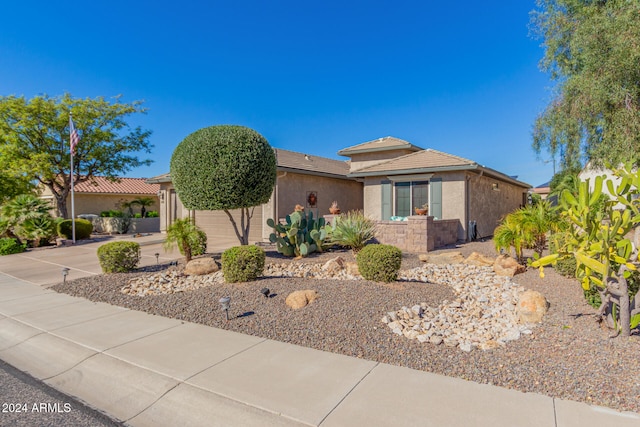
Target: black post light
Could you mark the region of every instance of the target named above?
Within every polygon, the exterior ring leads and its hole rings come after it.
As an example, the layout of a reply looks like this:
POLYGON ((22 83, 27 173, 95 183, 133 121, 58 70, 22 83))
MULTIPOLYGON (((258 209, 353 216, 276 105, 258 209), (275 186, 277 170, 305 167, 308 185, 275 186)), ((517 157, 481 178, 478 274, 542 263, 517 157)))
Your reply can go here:
POLYGON ((262 293, 260 294, 263 294, 265 298, 268 298, 270 294, 270 290, 269 289, 265 287, 266 288, 262 288, 260 292, 262 293))
POLYGON ((160 254, 156 252, 154 255, 155 255, 157 264, 159 264, 159 258, 160 254))
POLYGON ((70 269, 66 267, 65 267, 60 271, 62 271, 63 283, 63 284, 66 283, 66 278, 69 273, 70 269))

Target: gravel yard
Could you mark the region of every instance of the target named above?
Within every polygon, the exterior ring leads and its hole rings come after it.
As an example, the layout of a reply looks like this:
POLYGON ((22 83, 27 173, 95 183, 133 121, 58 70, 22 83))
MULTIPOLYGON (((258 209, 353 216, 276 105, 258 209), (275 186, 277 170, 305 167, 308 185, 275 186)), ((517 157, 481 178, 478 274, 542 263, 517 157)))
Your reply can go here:
MULTIPOLYGON (((609 339, 610 331, 599 328, 593 317, 595 310, 585 302, 578 281, 561 277, 548 267, 544 280, 540 278, 537 270, 531 269, 513 279, 515 283, 544 294, 551 305, 541 324, 531 329, 530 333, 493 350, 464 352, 457 348, 418 342, 393 333, 380 319, 388 312, 422 303, 432 307, 455 297, 452 288, 446 284, 405 281, 383 284, 361 280, 341 280, 273 277, 242 284, 216 284, 194 290, 167 295, 136 296, 123 294, 121 290, 132 277, 147 274, 151 271, 94 276, 53 286, 56 291, 159 315, 332 352, 510 388, 526 392, 532 392, 640 413, 640 337, 609 339), (286 306, 285 299, 292 291, 314 289, 321 295, 318 300, 298 311, 286 306), (231 321, 227 322, 218 302, 223 295, 231 297, 231 321), (259 291, 266 286, 275 296, 266 299, 259 291)), ((323 263, 339 255, 347 261, 355 260, 350 252, 338 251, 316 254, 298 261, 267 251, 267 263, 323 263)), ((466 257, 473 251, 495 257, 493 242, 475 242, 435 252, 459 251, 466 257)), ((403 256, 403 270, 419 267, 421 263, 415 254, 403 256)))

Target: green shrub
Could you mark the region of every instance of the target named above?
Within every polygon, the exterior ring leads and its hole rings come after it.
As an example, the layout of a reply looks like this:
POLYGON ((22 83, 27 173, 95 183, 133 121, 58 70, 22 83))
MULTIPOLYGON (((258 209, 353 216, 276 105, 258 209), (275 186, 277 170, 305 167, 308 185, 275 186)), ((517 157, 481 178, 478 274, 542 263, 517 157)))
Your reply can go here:
POLYGON ((332 243, 345 247, 351 248, 355 254, 365 247, 366 243, 375 237, 376 233, 376 227, 374 221, 367 217, 360 211, 352 211, 344 215, 336 218, 330 234, 332 243))
POLYGON ((154 218, 159 217, 159 213, 156 211, 150 211, 146 213, 146 217, 150 218, 154 218))
POLYGON ((97 253, 101 267, 104 273, 127 272, 134 270, 138 265, 140 258, 140 246, 137 242, 122 241, 117 242, 110 242, 99 247, 97 253))
MULTIPOLYGON (((83 219, 75 219, 76 235, 76 239, 80 240, 89 238, 93 230, 93 226, 91 221, 83 219)), ((72 239, 72 219, 67 219, 62 221, 57 224, 57 233, 58 235, 67 239, 72 239)))
POLYGON ((245 282, 254 280, 263 274, 266 256, 264 250, 256 245, 251 246, 238 246, 230 248, 223 252, 221 260, 224 277, 226 282, 230 283, 241 282, 245 282))
POLYGON ((134 216, 134 218, 142 218, 142 214, 140 213, 135 213, 134 216))
POLYGON ((0 238, 0 256, 7 255, 24 252, 27 246, 19 243, 16 238, 0 238))
POLYGON ((357 263, 360 273, 364 279, 387 283, 397 280, 398 271, 400 270, 402 259, 402 254, 401 250, 394 246, 381 244, 371 244, 364 247, 357 255, 357 263))
POLYGON ((207 245, 207 234, 201 229, 197 229, 196 231, 188 236, 192 256, 197 256, 202 255, 206 253, 207 245))
POLYGON ((106 211, 102 211, 100 214, 101 217, 122 217, 124 216, 124 212, 117 210, 110 210, 106 211))

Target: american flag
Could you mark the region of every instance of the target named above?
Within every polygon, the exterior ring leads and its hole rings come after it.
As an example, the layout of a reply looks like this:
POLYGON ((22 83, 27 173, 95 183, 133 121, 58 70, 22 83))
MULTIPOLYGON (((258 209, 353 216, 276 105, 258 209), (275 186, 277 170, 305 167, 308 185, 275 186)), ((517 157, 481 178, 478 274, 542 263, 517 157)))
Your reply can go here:
POLYGON ((69 121, 70 131, 70 152, 73 157, 76 153, 76 146, 79 142, 79 138, 78 134, 71 117, 70 118, 70 123, 69 121))

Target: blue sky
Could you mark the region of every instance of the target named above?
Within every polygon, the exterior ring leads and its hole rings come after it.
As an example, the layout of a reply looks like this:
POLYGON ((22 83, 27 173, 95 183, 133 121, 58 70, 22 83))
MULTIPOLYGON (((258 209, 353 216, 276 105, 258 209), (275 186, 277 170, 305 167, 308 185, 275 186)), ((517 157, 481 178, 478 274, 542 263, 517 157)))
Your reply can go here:
POLYGON ((549 77, 537 68, 543 53, 540 42, 529 37, 529 13, 535 6, 534 1, 341 1, 305 2, 295 1, 207 1, 195 2, 137 1, 59 2, 22 0, 3 5, 3 24, 0 30, 0 95, 23 95, 29 98, 44 93, 53 96, 68 92, 77 98, 122 95, 122 101, 144 100, 149 113, 131 118, 130 123, 152 130, 153 165, 132 170, 127 176, 148 177, 169 172, 169 160, 174 149, 184 137, 202 127, 220 124, 239 124, 258 130, 274 147, 345 160, 335 153, 342 148, 392 134, 424 148, 432 148, 474 160, 536 186, 550 179, 554 168, 547 155, 538 160, 531 148, 532 123, 551 98, 549 77))

